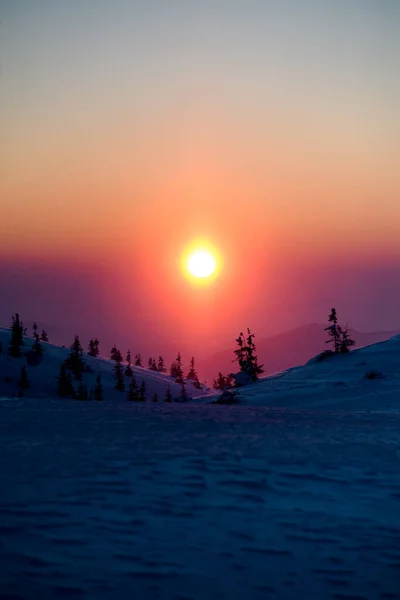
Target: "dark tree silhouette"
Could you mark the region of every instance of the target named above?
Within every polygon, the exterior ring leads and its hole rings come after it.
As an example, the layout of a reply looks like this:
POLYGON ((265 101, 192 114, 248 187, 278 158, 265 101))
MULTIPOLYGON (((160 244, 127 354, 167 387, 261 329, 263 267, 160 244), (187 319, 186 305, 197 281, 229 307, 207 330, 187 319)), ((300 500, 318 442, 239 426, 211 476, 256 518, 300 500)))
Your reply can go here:
POLYGON ((176 359, 172 364, 170 370, 170 375, 175 378, 176 382, 181 383, 183 380, 183 373, 182 364, 181 353, 180 355, 179 351, 176 359))
POLYGON ((213 386, 215 389, 222 390, 222 392, 225 388, 232 387, 232 380, 230 376, 225 376, 220 372, 219 371, 217 379, 214 379, 213 386))
POLYGON ((18 386, 22 396, 23 391, 31 387, 28 377, 27 373, 26 368, 25 366, 22 366, 20 377, 18 381, 18 386))
POLYGON ((163 373, 166 372, 166 368, 165 366, 164 359, 161 357, 163 356, 159 356, 157 367, 157 369, 158 371, 163 373))
POLYGON ((151 356, 148 360, 148 369, 152 369, 153 359, 151 356))
POLYGON ((195 367, 195 361, 194 357, 192 357, 190 363, 190 368, 187 377, 188 380, 192 380, 194 385, 197 389, 201 389, 201 385, 195 367))
POLYGON ((38 356, 44 355, 43 354, 43 347, 41 343, 40 342, 40 337, 38 333, 38 328, 36 322, 34 322, 33 327, 33 335, 34 341, 32 347, 33 352, 38 356))
POLYGON ((89 340, 88 355, 92 357, 97 357, 99 354, 99 340, 96 338, 89 340))
POLYGON ((24 327, 18 313, 12 316, 11 337, 9 346, 8 350, 8 354, 13 357, 18 358, 22 356, 22 352, 21 348, 24 344, 23 339, 24 331, 24 327))
POLYGON ((71 371, 74 375, 75 379, 80 380, 82 379, 82 375, 85 370, 85 364, 83 358, 83 349, 80 342, 78 335, 75 335, 74 340, 70 347, 70 352, 65 362, 67 369, 71 371))
POLYGON ((96 379, 96 383, 95 387, 93 391, 93 398, 98 401, 99 401, 103 400, 104 396, 104 392, 103 385, 101 380, 101 376, 99 373, 96 379))
POLYGON ((122 393, 125 389, 124 375, 124 371, 122 363, 122 356, 120 352, 118 357, 117 355, 118 360, 115 360, 115 365, 113 369, 114 381, 114 388, 122 393))
POLYGON ((185 402, 188 401, 188 398, 186 390, 186 386, 184 381, 182 377, 180 384, 180 388, 181 386, 179 399, 181 402, 185 402))
POLYGON ((40 340, 44 342, 49 342, 49 338, 47 332, 43 329, 40 336, 40 340))
POLYGON ((145 381, 143 380, 139 389, 138 400, 142 402, 145 401, 146 401, 146 388, 145 381))
POLYGON ((140 353, 137 353, 135 356, 135 360, 134 365, 137 366, 142 367, 142 358, 140 353))
POLYGON ((340 351, 341 339, 342 331, 340 325, 338 325, 337 313, 335 308, 332 308, 328 320, 332 324, 325 328, 328 333, 330 339, 325 342, 328 344, 333 344, 333 350, 336 354, 340 351))
POLYGON ((355 341, 351 338, 348 330, 348 326, 346 324, 346 327, 342 332, 340 343, 340 351, 341 353, 345 353, 349 352, 350 348, 355 345, 355 341))
POLYGON ((156 359, 152 359, 152 361, 150 369, 154 371, 158 371, 157 364, 155 360, 156 359))
POLYGON ((57 392, 60 397, 75 397, 75 393, 71 378, 68 372, 64 361, 61 365, 59 374, 57 380, 57 392))
POLYGON ((235 360, 239 361, 240 370, 248 374, 253 381, 257 380, 259 375, 264 372, 263 365, 258 365, 258 361, 254 341, 255 334, 252 334, 249 328, 247 328, 247 336, 246 339, 242 331, 236 341, 239 347, 233 352, 237 355, 235 360))
POLYGON ((137 401, 138 399, 138 389, 136 380, 134 376, 135 375, 133 375, 130 381, 127 394, 127 400, 132 401, 137 401))
POLYGON ((117 362, 122 362, 122 355, 115 345, 114 345, 112 349, 111 348, 110 356, 111 360, 113 360, 117 362))
POLYGON ((126 356, 126 360, 127 364, 125 370, 125 376, 130 377, 133 375, 133 372, 131 364, 132 358, 129 348, 126 356))
POLYGON ((152 402, 159 402, 159 399, 157 391, 156 393, 155 391, 152 397, 152 402))
POLYGON ((168 385, 166 392, 165 399, 164 401, 168 403, 171 403, 172 401, 172 395, 170 387, 168 385))
POLYGON ((76 399, 86 401, 84 400, 89 400, 89 396, 87 388, 87 386, 81 381, 79 384, 76 399))

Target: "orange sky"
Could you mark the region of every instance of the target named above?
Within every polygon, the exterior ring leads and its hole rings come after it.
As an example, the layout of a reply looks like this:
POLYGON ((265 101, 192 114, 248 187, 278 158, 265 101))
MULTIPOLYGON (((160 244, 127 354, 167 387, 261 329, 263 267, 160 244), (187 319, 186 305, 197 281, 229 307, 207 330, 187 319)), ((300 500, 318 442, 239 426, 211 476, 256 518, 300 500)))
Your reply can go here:
POLYGON ((39 0, 23 10, 17 3, 4 11, 0 46, 2 60, 0 128, 0 259, 43 260, 91 264, 91 270, 114 267, 120 274, 121 290, 129 288, 129 277, 141 282, 143 308, 157 296, 162 315, 176 318, 177 304, 185 307, 185 322, 213 323, 228 302, 233 313, 251 306, 255 294, 268 294, 273 270, 337 263, 343 266, 377 264, 400 259, 400 171, 398 167, 400 124, 396 107, 400 104, 398 72, 400 9, 378 9, 369 1, 354 0, 326 9, 324 4, 287 2, 281 4, 252 2, 226 12, 226 2, 171 4, 169 11, 158 1, 156 10, 148 10, 140 3, 116 3, 114 8, 73 1, 69 10, 39 0), (201 292, 180 276, 179 258, 183 249, 197 237, 207 237, 221 252, 225 266, 217 283, 201 292))

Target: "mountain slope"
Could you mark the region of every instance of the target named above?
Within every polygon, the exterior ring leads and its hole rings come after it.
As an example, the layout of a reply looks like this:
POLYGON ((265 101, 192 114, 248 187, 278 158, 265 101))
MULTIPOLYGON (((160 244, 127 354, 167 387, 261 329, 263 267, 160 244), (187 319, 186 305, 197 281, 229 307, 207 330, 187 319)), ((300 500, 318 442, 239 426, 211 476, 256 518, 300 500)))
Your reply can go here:
POLYGON ((246 404, 288 409, 329 409, 337 411, 346 410, 371 410, 375 411, 386 410, 400 411, 400 335, 388 340, 363 347, 342 355, 331 356, 320 361, 318 355, 303 366, 291 368, 278 374, 263 378, 254 384, 240 388, 240 403, 246 404))
MULTIPOLYGON (((22 365, 26 367, 31 387, 24 392, 24 397, 31 398, 52 398, 57 397, 57 379, 61 365, 70 352, 69 348, 64 348, 48 343, 43 343, 44 354, 42 362, 36 366, 28 365, 25 358, 10 358, 7 353, 10 337, 10 329, 0 328, 0 342, 2 349, 0 356, 0 397, 14 397, 19 393, 17 382, 20 376, 22 365)), ((84 373, 83 382, 89 390, 94 388, 97 375, 101 375, 105 400, 125 400, 125 394, 114 389, 113 368, 115 363, 109 359, 101 357, 93 358, 84 353, 83 357, 86 365, 92 369, 94 373, 84 373)), ((174 398, 180 397, 181 386, 170 377, 162 373, 139 367, 132 367, 138 386, 145 381, 147 399, 150 400, 155 392, 159 395, 159 400, 163 402, 168 386, 174 398)), ((185 381, 188 397, 195 397, 208 392, 208 388, 203 385, 201 389, 197 389, 189 382, 185 381)), ((28 351, 32 345, 32 339, 25 337, 24 341, 23 352, 28 351)), ((130 378, 125 377, 125 388, 129 385, 130 378)), ((76 390, 79 382, 73 381, 76 390)))

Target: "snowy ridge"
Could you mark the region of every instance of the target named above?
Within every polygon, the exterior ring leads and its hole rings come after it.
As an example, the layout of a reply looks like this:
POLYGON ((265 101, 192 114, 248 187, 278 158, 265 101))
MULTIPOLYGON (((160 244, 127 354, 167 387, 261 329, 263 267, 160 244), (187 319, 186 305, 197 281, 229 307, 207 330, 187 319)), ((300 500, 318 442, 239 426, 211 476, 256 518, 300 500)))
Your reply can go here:
POLYGON ((346 354, 328 357, 319 362, 316 357, 311 359, 303 366, 293 367, 281 372, 262 378, 254 384, 240 389, 240 400, 242 404, 261 406, 295 408, 302 407, 315 409, 328 407, 349 410, 371 410, 400 409, 400 334, 387 340, 354 350, 346 354))
MULTIPOLYGON (((0 342, 2 349, 0 356, 0 397, 15 397, 18 392, 17 383, 22 366, 26 366, 31 388, 24 392, 24 398, 55 398, 57 394, 57 378, 61 364, 67 357, 70 351, 68 347, 64 348, 50 343, 42 342, 44 353, 43 361, 37 366, 27 366, 25 358, 16 359, 8 357, 7 350, 10 339, 10 329, 0 328, 0 342), (5 381, 6 377, 12 381, 5 381)), ((83 356, 86 365, 92 369, 94 373, 85 373, 83 379, 89 390, 94 388, 97 375, 100 374, 104 388, 104 401, 125 400, 125 394, 114 389, 113 371, 114 361, 104 357, 91 357, 85 352, 83 356)), ((147 399, 151 400, 153 394, 157 393, 160 401, 163 401, 168 387, 170 387, 173 397, 178 397, 181 391, 181 386, 175 382, 173 378, 163 373, 154 371, 141 367, 132 367, 138 386, 144 381, 146 386, 147 399)), ((209 391, 206 385, 197 390, 189 381, 185 380, 188 396, 192 398, 203 395, 209 391)), ((32 338, 24 337, 23 353, 30 349, 33 342, 32 338)), ((125 377, 125 388, 129 385, 130 378, 125 377)), ((74 382, 75 388, 78 382, 74 382)))

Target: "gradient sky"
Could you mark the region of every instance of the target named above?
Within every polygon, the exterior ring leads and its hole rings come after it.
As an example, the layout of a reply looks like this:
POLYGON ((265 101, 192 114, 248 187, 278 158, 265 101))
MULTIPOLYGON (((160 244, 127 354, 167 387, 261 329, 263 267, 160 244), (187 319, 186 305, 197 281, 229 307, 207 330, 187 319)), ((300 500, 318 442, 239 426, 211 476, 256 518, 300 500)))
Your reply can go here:
MULTIPOLYGON (((318 306, 317 322, 338 298, 357 326, 400 326, 400 318, 378 319, 387 301, 400 303, 400 291, 396 284, 400 259, 400 2, 394 0, 193 0, 0 0, 0 261, 9 274, 29 265, 48 274, 60 269, 71 282, 83 272, 110 312, 118 307, 120 314, 179 332, 178 338, 188 339, 188 329, 210 336, 223 318, 229 322, 224 331, 235 331, 253 321, 265 333, 270 332, 270 318, 279 329, 310 318, 307 311, 292 313, 296 294, 305 306, 318 306), (183 280, 177 266, 182 249, 198 236, 210 239, 224 256, 224 269, 219 282, 200 292, 183 280), (381 271, 391 294, 369 301, 364 282, 381 271), (340 287, 340 273, 351 273, 347 296, 340 287)), ((63 310, 69 304, 65 291, 63 310)))

